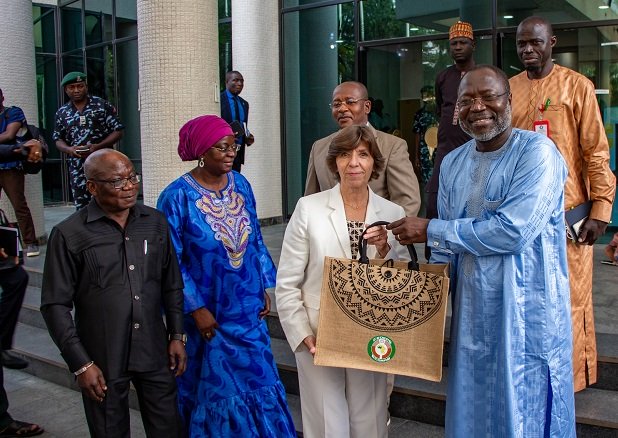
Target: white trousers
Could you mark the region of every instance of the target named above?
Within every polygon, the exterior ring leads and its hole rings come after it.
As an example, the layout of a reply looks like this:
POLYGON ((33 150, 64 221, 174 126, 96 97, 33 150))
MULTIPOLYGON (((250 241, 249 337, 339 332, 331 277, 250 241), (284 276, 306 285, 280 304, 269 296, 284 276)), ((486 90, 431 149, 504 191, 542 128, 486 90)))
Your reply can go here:
POLYGON ((384 438, 388 437, 387 418, 387 374, 352 369, 318 366, 314 365, 312 355, 306 350, 295 353, 298 370, 304 438, 384 438))

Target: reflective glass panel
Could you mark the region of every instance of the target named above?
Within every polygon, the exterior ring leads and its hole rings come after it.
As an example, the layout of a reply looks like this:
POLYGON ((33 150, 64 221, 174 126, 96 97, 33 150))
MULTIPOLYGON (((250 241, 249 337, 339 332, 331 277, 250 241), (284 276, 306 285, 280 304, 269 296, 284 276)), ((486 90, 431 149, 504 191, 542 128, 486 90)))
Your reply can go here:
POLYGON ((62 51, 67 52, 77 48, 82 48, 82 27, 81 2, 75 2, 71 4, 60 8, 62 43, 62 51))
POLYGON ((55 44, 55 29, 54 8, 51 8, 39 6, 33 6, 33 28, 35 47, 35 51, 38 53, 55 53, 56 49, 55 44))
POLYGON ((113 38, 112 13, 113 0, 86 0, 85 5, 85 23, 84 23, 86 39, 86 45, 91 45, 106 41, 111 41, 113 38))
MULTIPOLYGON (((325 0, 283 0, 283 8, 300 6, 306 5, 309 5, 313 3, 319 2, 325 0)), ((347 2, 345 0, 341 0, 342 4, 343 3, 347 2)), ((351 1, 352 0, 346 0, 349 1, 351 1)))
POLYGON ((231 5, 232 1, 230 0, 218 0, 218 13, 219 19, 232 17, 231 16, 231 5))
POLYGON ((583 21, 618 19, 618 6, 617 2, 609 0, 561 0, 545 1, 523 0, 497 0, 497 26, 515 26, 526 17, 536 15, 541 16, 548 19, 553 24, 583 21))
POLYGON ((342 81, 355 79, 355 49, 353 31, 353 5, 347 4, 306 10, 285 14, 283 24, 284 57, 285 127, 287 190, 288 195, 287 202, 288 212, 292 211, 297 200, 303 193, 305 182, 308 156, 313 142, 317 139, 328 135, 337 129, 329 107, 334 87, 342 81))
POLYGON ((39 127, 49 146, 49 154, 46 163, 41 172, 43 184, 43 199, 45 203, 56 202, 63 202, 63 179, 61 170, 62 162, 61 155, 57 148, 53 146, 52 134, 54 129, 55 113, 59 105, 58 87, 59 81, 56 74, 56 56, 36 55, 36 71, 37 93, 39 117, 39 127))
POLYGON ((133 160, 141 160, 140 135, 140 124, 138 102, 138 90, 139 86, 138 79, 138 57, 137 40, 132 40, 117 45, 116 51, 118 96, 117 110, 120 118, 125 127, 124 134, 120 144, 120 150, 133 160))
POLYGON ((360 39, 366 41, 371 40, 448 33, 449 27, 458 20, 470 22, 474 29, 485 29, 491 27, 491 6, 492 0, 469 0, 441 2, 435 1, 384 0, 366 0, 359 3, 360 11, 360 39))
POLYGON ((121 0, 116 2, 116 39, 133 36, 137 36, 137 3, 135 0, 129 1, 121 0))
MULTIPOLYGON (((418 166, 420 162, 419 147, 419 139, 413 129, 416 114, 426 104, 431 111, 435 113, 435 100, 422 102, 421 89, 425 87, 431 87, 427 94, 435 97, 435 79, 438 73, 453 64, 449 51, 449 44, 447 39, 401 44, 394 44, 368 48, 366 59, 367 86, 369 95, 373 101, 369 121, 378 129, 401 137, 406 140, 411 160, 418 166)), ((491 39, 477 38, 474 59, 479 64, 492 64, 491 54, 492 48, 491 39)))
POLYGON ((221 23, 218 25, 219 35, 219 60, 220 78, 221 90, 225 89, 225 74, 232 69, 232 34, 231 36, 232 27, 231 23, 221 23))
POLYGON ((88 88, 90 94, 101 97, 115 104, 115 96, 114 87, 115 83, 114 74, 114 59, 112 46, 105 46, 86 50, 87 62, 88 88))

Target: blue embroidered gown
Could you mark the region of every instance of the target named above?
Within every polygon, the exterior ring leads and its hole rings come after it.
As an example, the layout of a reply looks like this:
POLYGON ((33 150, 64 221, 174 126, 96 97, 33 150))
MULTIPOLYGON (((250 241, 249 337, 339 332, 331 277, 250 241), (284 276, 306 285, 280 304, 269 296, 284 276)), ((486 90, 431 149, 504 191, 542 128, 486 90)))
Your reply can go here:
POLYGON ((271 349, 269 335, 265 321, 259 319, 259 313, 264 307, 264 290, 275 285, 276 269, 262 239, 257 218, 255 200, 249 183, 240 173, 229 172, 227 186, 218 194, 204 188, 188 173, 171 183, 160 195, 157 207, 166 214, 170 225, 172 240, 177 252, 185 286, 184 293, 185 328, 188 338, 186 348, 188 356, 187 371, 177 380, 179 403, 187 437, 289 437, 296 436, 292 419, 287 406, 284 387, 280 381, 271 349), (219 325, 215 336, 207 343, 202 337, 189 313, 204 306, 213 314, 219 325))
POLYGON ((563 203, 563 189, 567 174, 566 166, 555 146, 549 139, 533 132, 514 129, 509 141, 497 151, 483 153, 476 150, 474 140, 449 153, 442 163, 438 201, 439 219, 431 221, 427 233, 432 252, 432 262, 451 262, 452 312, 445 427, 446 437, 538 437, 575 438, 575 415, 572 368, 572 336, 563 203))

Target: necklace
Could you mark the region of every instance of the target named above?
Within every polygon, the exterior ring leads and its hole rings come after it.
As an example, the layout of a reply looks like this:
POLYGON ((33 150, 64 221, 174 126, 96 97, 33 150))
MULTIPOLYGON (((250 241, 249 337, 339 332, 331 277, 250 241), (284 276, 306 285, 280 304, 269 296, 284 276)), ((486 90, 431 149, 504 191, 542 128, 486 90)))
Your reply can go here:
POLYGON ((354 210, 359 210, 366 207, 366 202, 361 204, 352 204, 345 202, 346 201, 342 198, 344 205, 349 207, 353 209, 354 210))

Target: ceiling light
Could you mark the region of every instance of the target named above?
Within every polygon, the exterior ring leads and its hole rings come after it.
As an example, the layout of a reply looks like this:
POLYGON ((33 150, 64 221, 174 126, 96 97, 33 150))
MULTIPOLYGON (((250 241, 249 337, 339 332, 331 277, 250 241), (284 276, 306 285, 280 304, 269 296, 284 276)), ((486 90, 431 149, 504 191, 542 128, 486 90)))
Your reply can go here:
POLYGON ((597 7, 600 9, 609 9, 609 6, 607 5, 602 5, 597 7))
POLYGON ((513 15, 504 15, 504 17, 502 18, 506 19, 510 19, 514 18, 513 15))

